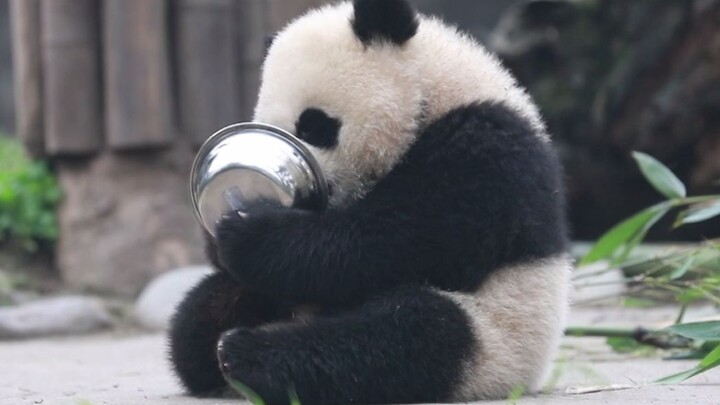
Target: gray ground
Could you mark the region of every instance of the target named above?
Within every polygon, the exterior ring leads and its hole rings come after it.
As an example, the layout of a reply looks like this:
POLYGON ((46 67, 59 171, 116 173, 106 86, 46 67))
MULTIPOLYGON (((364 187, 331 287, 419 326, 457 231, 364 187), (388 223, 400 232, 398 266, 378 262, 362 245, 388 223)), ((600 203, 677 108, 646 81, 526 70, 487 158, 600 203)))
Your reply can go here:
MULTIPOLYGON (((0 404, 54 404, 85 405, 112 404, 131 405, 238 404, 238 401, 200 400, 184 397, 179 386, 170 373, 165 357, 165 341, 162 335, 128 335, 107 334, 78 338, 69 338, 0 343, 0 404)), ((664 376, 691 368, 696 362, 664 361, 658 358, 630 358, 609 352, 602 339, 588 338, 569 338, 564 341, 557 368, 560 373, 559 381, 549 394, 521 400, 520 404, 620 404, 624 403, 641 404, 720 404, 720 371, 714 371, 677 386, 654 386, 645 383, 664 376), (605 389, 611 385, 621 385, 618 390, 586 393, 594 387, 605 389)), ((570 323, 586 325, 622 324, 651 326, 672 319, 674 311, 659 309, 634 310, 607 308, 575 309, 570 323)), ((704 308, 692 316, 697 317, 718 312, 711 308, 704 308)), ((506 400, 488 404, 506 404, 506 400)))

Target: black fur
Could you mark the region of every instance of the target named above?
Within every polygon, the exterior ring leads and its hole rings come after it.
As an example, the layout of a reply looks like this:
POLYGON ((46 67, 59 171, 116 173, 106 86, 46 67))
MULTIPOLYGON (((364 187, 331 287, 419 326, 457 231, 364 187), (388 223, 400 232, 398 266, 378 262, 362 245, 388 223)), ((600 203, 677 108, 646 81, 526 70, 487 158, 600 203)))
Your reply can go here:
POLYGON ((354 17, 351 25, 357 37, 366 45, 370 45, 374 40, 387 41, 401 46, 417 33, 419 23, 416 12, 406 0, 354 0, 354 17))
POLYGON ((190 292, 179 306, 172 320, 169 336, 170 340, 170 358, 177 374, 191 394, 203 396, 214 395, 224 392, 227 386, 218 366, 216 352, 217 343, 221 334, 229 329, 240 326, 253 327, 266 322, 290 318, 290 310, 285 310, 277 303, 257 293, 251 293, 239 285, 226 273, 217 273, 206 278, 190 292))
POLYGON ((238 284, 224 275, 213 277, 191 292, 175 316, 171 337, 172 357, 179 375, 191 392, 205 393, 221 385, 213 344, 223 330, 235 330, 224 338, 220 355, 228 376, 259 392, 269 404, 286 403, 286 390, 293 384, 304 404, 361 403, 397 403, 445 401, 460 380, 462 362, 477 345, 463 311, 424 286, 456 291, 475 290, 489 273, 506 264, 551 256, 566 250, 566 238, 561 170, 555 152, 515 113, 501 105, 485 103, 457 109, 423 129, 403 160, 362 199, 347 208, 318 213, 300 210, 257 207, 244 219, 233 217, 222 221, 218 229, 217 261, 238 284), (343 312, 321 316, 308 324, 273 322, 290 318, 284 308, 298 304, 319 304, 324 308, 340 308, 343 312), (253 299, 246 291, 256 291, 274 299, 253 299))
POLYGON ((535 258, 544 258, 564 251, 566 244, 563 195, 558 160, 550 145, 538 139, 531 128, 507 108, 496 104, 481 104, 458 109, 424 129, 403 160, 363 199, 348 208, 319 214, 307 211, 268 208, 251 212, 247 220, 235 216, 221 222, 217 230, 219 262, 242 283, 272 295, 297 301, 333 305, 362 302, 370 295, 409 284, 430 285, 449 290, 474 290, 487 274, 500 266, 535 258))
POLYGON ((296 123, 296 135, 301 139, 313 146, 327 149, 334 148, 338 142, 339 131, 342 125, 339 119, 331 117, 322 110, 315 108, 309 108, 302 113, 296 123))
POLYGON ((289 404, 289 390, 294 388, 301 403, 317 405, 415 403, 449 401, 460 379, 466 360, 472 356, 475 343, 469 322, 464 312, 448 299, 423 288, 406 288, 374 300, 356 310, 332 316, 315 318, 307 324, 289 323, 258 328, 238 328, 223 336, 219 356, 228 379, 238 381, 249 387, 269 405, 289 404))

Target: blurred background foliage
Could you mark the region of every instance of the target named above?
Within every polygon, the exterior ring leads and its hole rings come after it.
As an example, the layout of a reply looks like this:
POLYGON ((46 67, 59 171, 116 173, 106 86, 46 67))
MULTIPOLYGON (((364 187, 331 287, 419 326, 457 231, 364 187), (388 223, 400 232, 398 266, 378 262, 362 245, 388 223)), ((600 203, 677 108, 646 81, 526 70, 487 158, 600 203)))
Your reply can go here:
POLYGON ((19 141, 0 134, 0 246, 15 248, 27 253, 36 253, 39 248, 52 249, 52 244, 58 236, 58 228, 56 214, 56 206, 60 199, 61 191, 52 172, 44 162, 30 160, 25 154, 19 141))

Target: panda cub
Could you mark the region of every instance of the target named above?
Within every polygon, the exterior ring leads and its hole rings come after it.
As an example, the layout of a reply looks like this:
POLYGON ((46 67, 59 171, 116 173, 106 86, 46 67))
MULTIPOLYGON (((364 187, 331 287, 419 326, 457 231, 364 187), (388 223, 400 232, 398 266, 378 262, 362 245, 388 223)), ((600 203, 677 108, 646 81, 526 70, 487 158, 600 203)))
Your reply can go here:
POLYGON ((292 390, 304 405, 457 402, 506 397, 513 389, 537 390, 547 372, 561 336, 567 305, 571 264, 568 254, 561 168, 535 104, 505 68, 477 42, 435 18, 418 15, 405 0, 356 0, 322 7, 296 19, 274 38, 265 61, 254 119, 296 133, 320 163, 331 187, 330 207, 322 213, 293 209, 255 208, 246 219, 231 216, 218 224, 218 236, 209 253, 219 271, 199 283, 179 306, 170 331, 170 356, 177 374, 190 393, 201 396, 221 394, 232 380, 250 388, 268 404, 287 404, 292 390))

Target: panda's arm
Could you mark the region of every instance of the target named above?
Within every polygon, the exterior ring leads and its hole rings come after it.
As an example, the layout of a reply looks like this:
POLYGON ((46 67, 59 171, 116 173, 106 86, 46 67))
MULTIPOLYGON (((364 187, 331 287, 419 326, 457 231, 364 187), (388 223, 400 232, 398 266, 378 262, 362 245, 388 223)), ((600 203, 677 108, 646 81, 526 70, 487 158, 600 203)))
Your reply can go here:
POLYGON ((565 246, 564 222, 559 167, 554 152, 510 111, 498 105, 479 105, 457 110, 427 128, 402 161, 365 198, 346 210, 317 214, 296 210, 261 210, 252 220, 233 219, 222 222, 219 229, 218 254, 224 267, 242 281, 272 294, 297 300, 331 304, 357 301, 401 284, 420 283, 452 290, 472 289, 493 269, 506 263, 532 257, 544 257, 561 252, 565 246))
POLYGON ((240 280, 265 292, 292 300, 325 304, 347 303, 361 300, 369 294, 382 292, 400 284, 422 282, 422 277, 416 272, 423 263, 419 259, 426 254, 417 255, 417 248, 425 244, 409 235, 412 212, 407 212, 393 216, 369 217, 355 211, 333 212, 321 215, 298 210, 276 209, 255 210, 253 219, 234 218, 223 220, 218 229, 218 254, 223 267, 240 280))

